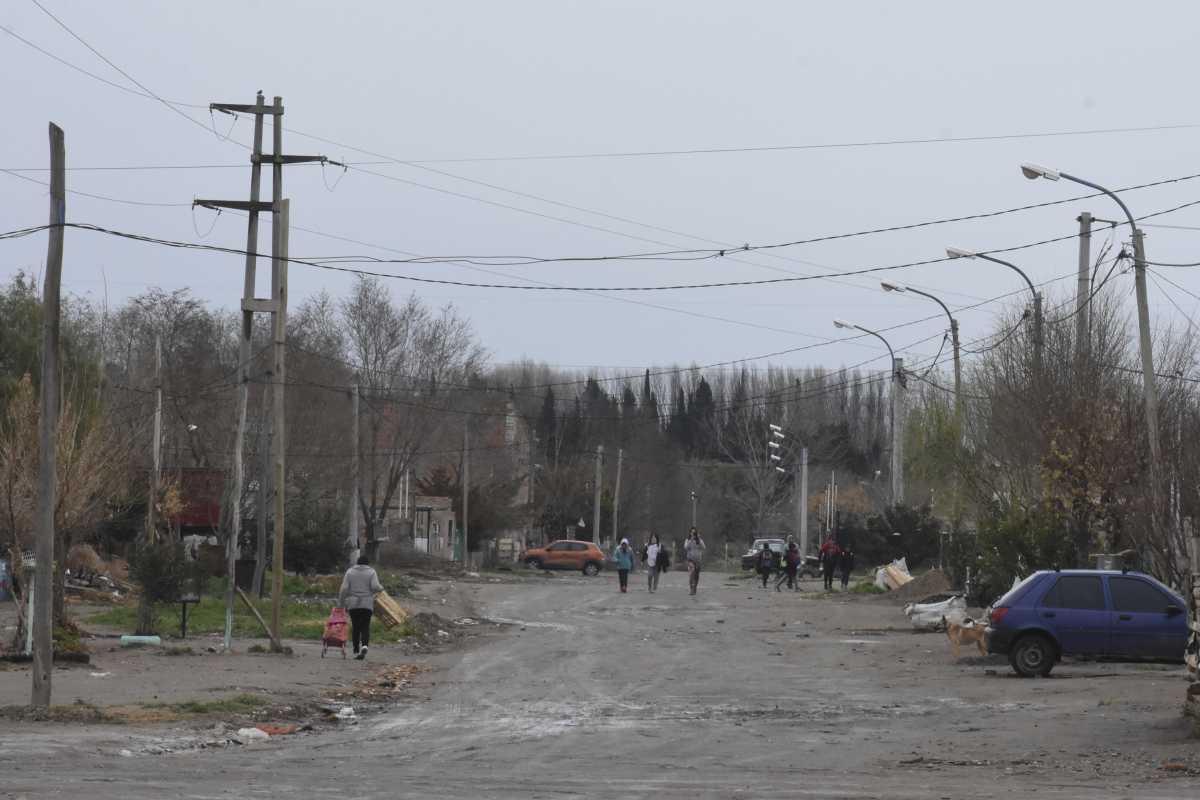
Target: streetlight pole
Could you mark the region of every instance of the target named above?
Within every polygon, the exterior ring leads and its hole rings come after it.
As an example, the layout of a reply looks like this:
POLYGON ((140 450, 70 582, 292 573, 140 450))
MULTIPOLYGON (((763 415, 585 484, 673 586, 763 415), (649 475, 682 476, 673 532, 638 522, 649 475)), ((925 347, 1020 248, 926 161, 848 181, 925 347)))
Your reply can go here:
POLYGON ((1045 178, 1054 181, 1064 179, 1096 190, 1111 198, 1121 209, 1127 218, 1132 231, 1135 273, 1135 288, 1139 327, 1139 338, 1143 377, 1144 405, 1150 453, 1150 476, 1153 507, 1151 515, 1151 525, 1157 540, 1162 541, 1161 515, 1162 511, 1162 460, 1158 419, 1158 400, 1149 317, 1143 234, 1126 204, 1113 192, 1100 185, 1067 173, 1033 164, 1021 164, 1021 172, 1029 179, 1045 178))
POLYGON ((1018 273, 1026 283, 1033 297, 1033 316, 1034 328, 1033 333, 1036 374, 1040 374, 1043 355, 1043 319, 1042 296, 1026 273, 1014 264, 987 254, 951 247, 947 247, 946 251, 948 258, 978 258, 1007 267, 1018 273))
POLYGON ((881 286, 886 292, 911 293, 919 295, 935 301, 943 310, 949 320, 953 355, 955 406, 955 416, 957 424, 961 430, 963 412, 962 403, 961 368, 959 329, 958 322, 946 304, 936 296, 916 288, 886 281, 882 281, 881 286))
POLYGON ((891 456, 892 500, 894 506, 903 503, 904 495, 903 456, 903 414, 902 395, 905 385, 903 374, 903 361, 896 358, 894 351, 889 342, 880 334, 864 327, 841 319, 835 319, 834 324, 837 328, 857 330, 863 333, 873 336, 883 342, 889 353, 892 363, 892 390, 890 394, 890 421, 892 436, 892 452, 891 456), (897 414, 897 405, 901 406, 897 414))

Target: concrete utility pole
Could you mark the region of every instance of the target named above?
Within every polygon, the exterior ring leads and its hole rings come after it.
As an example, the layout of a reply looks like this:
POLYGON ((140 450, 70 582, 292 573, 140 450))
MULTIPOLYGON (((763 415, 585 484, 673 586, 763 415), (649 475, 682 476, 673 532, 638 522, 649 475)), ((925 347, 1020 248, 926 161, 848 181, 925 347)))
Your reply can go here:
POLYGON ((469 529, 468 525, 469 513, 469 417, 464 416, 463 442, 462 508, 461 541, 462 548, 461 552, 462 564, 466 566, 469 542, 469 529))
POLYGON ((359 418, 360 386, 356 383, 351 390, 352 463, 351 468, 351 488, 349 502, 347 540, 351 565, 356 563, 359 553, 359 537, 358 526, 359 510, 358 505, 359 483, 359 465, 360 461, 359 448, 359 418))
POLYGON ((43 291, 43 309, 39 433, 39 472, 35 522, 36 528, 35 557, 32 604, 33 656, 31 706, 50 706, 53 663, 52 573, 54 557, 56 490, 56 447, 60 399, 59 370, 60 294, 65 228, 65 144, 63 130, 51 122, 49 128, 50 156, 50 200, 47 259, 43 291))
POLYGON ((601 543, 600 531, 601 515, 601 505, 602 467, 604 447, 602 443, 597 447, 595 467, 594 503, 593 526, 593 541, 599 546, 601 543))
POLYGON ((903 358, 894 358, 893 363, 891 417, 892 415, 892 500, 894 505, 903 504, 905 495, 904 478, 904 423, 905 393, 904 362, 903 358))
POLYGON ((1089 212, 1082 212, 1077 219, 1080 225, 1079 242, 1079 253, 1076 306, 1076 356, 1081 362, 1090 348, 1090 329, 1089 320, 1091 285, 1091 259, 1090 255, 1092 216, 1089 212))
POLYGON ((802 446, 800 456, 798 493, 797 502, 798 507, 799 547, 802 555, 808 555, 808 520, 807 513, 808 481, 808 448, 802 446))
POLYGON ((155 335, 155 412, 152 436, 152 465, 149 483, 149 501, 147 505, 147 522, 144 541, 151 544, 157 542, 156 515, 156 505, 159 498, 159 481, 161 473, 162 404, 162 361, 161 336, 155 335))
POLYGON ((619 511, 623 449, 619 449, 616 475, 614 487, 614 502, 612 527, 613 533, 613 538, 612 540, 614 547, 619 540, 619 511))
MULTIPOLYGON (((272 571, 272 591, 271 628, 276 642, 281 642, 281 611, 284 565, 286 477, 285 371, 288 263, 288 249, 290 201, 282 198, 278 204, 279 211, 273 233, 276 244, 273 255, 272 292, 275 304, 273 342, 273 381, 272 414, 273 430, 272 443, 274 459, 274 501, 275 511, 272 571)), ((280 138, 281 120, 276 117, 276 144, 280 138)), ((278 174, 281 170, 281 164, 274 165, 278 174)))

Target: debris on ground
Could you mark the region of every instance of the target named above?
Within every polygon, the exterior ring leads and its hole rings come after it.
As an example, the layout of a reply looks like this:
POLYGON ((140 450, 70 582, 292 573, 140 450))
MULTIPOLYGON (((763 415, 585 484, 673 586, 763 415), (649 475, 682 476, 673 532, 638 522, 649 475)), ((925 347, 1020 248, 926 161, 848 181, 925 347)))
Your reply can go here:
POLYGON ((239 728, 236 733, 236 738, 240 743, 247 744, 256 741, 264 741, 270 738, 270 734, 257 727, 239 728))
MULTIPOLYGON (((408 689, 416 675, 429 671, 429 666, 416 664, 402 664, 383 668, 369 678, 357 681, 348 688, 334 692, 331 696, 336 700, 351 699, 377 700, 394 698, 408 689)), ((328 706, 322 709, 329 713, 328 706)))
POLYGON ((878 588, 888 590, 897 590, 913 580, 906 563, 906 559, 900 558, 885 566, 877 568, 874 583, 878 588))
POLYGON ((254 727, 270 736, 278 736, 295 734, 301 727, 295 724, 261 723, 254 726, 254 727))
POLYGON ((965 598, 960 595, 954 595, 942 601, 925 603, 909 603, 904 607, 903 612, 909 619, 914 629, 934 631, 942 629, 947 621, 959 623, 966 618, 967 604, 965 598))
POLYGON ((375 613, 385 627, 390 628, 404 624, 409 618, 409 613, 384 590, 375 595, 374 606, 375 613))
POLYGON ((933 569, 913 579, 901 587, 882 596, 892 602, 919 602, 925 598, 938 594, 948 593, 952 590, 951 582, 943 571, 937 569, 933 569))

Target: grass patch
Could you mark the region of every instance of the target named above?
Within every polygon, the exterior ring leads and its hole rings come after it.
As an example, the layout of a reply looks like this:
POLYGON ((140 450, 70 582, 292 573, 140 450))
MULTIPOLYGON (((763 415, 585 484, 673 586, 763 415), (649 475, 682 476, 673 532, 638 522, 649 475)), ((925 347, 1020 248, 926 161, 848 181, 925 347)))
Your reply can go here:
MULTIPOLYGON (((286 598, 281 607, 281 634, 284 639, 320 640, 331 606, 331 602, 314 599, 286 598)), ((200 635, 224 632, 225 620, 224 598, 209 596, 190 606, 188 613, 188 634, 200 635)), ((114 627, 132 632, 136 629, 137 615, 136 604, 114 607, 86 619, 88 623, 114 627)), ((239 598, 235 606, 234 623, 234 637, 255 638, 266 636, 261 627, 239 598)), ((161 606, 156 615, 156 630, 162 633, 178 632, 180 625, 180 609, 178 605, 161 606)), ((372 639, 381 643, 395 642, 413 634, 412 628, 405 626, 389 629, 380 624, 372 625, 372 639)), ((256 607, 265 620, 270 620, 270 599, 255 601, 256 607)))
POLYGON ((78 723, 120 723, 126 720, 101 708, 86 702, 78 701, 74 704, 51 706, 47 708, 30 706, 0 706, 0 719, 20 722, 31 721, 44 721, 78 723))
POLYGON ((195 700, 176 703, 147 703, 142 706, 148 709, 162 710, 179 715, 199 715, 222 714, 230 715, 249 714, 267 705, 269 700, 258 695, 243 693, 224 698, 207 701, 201 701, 195 700))
POLYGON ((875 585, 873 581, 869 580, 862 580, 850 586, 850 592, 857 594, 881 594, 887 590, 882 589, 875 585))
POLYGON ((167 646, 162 650, 162 654, 166 656, 177 656, 194 655, 194 650, 189 646, 167 646))

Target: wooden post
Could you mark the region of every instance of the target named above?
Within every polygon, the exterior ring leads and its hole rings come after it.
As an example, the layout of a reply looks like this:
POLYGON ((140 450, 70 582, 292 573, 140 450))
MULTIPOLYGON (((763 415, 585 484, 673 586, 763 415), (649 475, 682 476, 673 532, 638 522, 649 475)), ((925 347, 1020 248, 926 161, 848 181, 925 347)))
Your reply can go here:
POLYGON ((462 505, 462 522, 461 527, 462 549, 461 553, 462 563, 466 567, 469 548, 469 536, 468 517, 469 505, 469 416, 464 416, 463 445, 462 505))
POLYGON ((348 505, 348 522, 347 537, 350 565, 352 566, 356 563, 360 548, 358 527, 359 509, 359 466, 360 462, 359 449, 359 417, 360 389, 357 383, 352 388, 351 403, 352 454, 351 475, 351 487, 348 505))
MULTIPOLYGON (((288 254, 289 200, 280 200, 274 234, 275 246, 272 278, 275 307, 274 319, 273 370, 273 428, 272 445, 274 461, 274 505, 275 509, 272 572, 272 592, 271 625, 276 640, 271 645, 278 651, 280 647, 280 620, 283 585, 285 526, 286 467, 285 414, 285 360, 288 254)), ((282 121, 276 116, 276 140, 278 145, 282 121)), ((276 164, 276 173, 281 173, 280 165, 276 164)))
MULTIPOLYGON (((271 392, 268 383, 263 383, 261 395, 259 463, 259 474, 256 504, 257 509, 256 518, 255 568, 251 590, 254 597, 262 597, 263 581, 267 559, 268 521, 268 508, 269 488, 271 484, 271 441, 269 400, 271 392)), ((265 375, 269 375, 269 370, 264 370, 265 375)))
POLYGON ((600 528, 601 522, 602 478, 602 467, 604 446, 600 443, 597 447, 595 466, 593 529, 592 533, 594 542, 597 546, 601 546, 601 532, 600 528))
POLYGON ((616 474, 614 487, 613 530, 613 546, 615 547, 619 539, 619 510, 621 478, 623 455, 623 449, 619 449, 616 474))
POLYGON ((162 400, 162 365, 161 336, 155 335, 155 411, 152 436, 152 465, 149 484, 149 495, 147 507, 147 520, 144 541, 150 544, 157 543, 156 504, 159 498, 159 481, 161 473, 162 400))
POLYGON ((65 143, 63 130, 51 122, 49 129, 51 160, 50 202, 46 274, 44 279, 39 432, 39 468, 37 497, 33 621, 33 659, 31 705, 45 707, 50 706, 53 663, 52 575, 54 556, 56 489, 56 444, 60 398, 59 369, 60 291, 64 242, 65 204, 65 143))
POLYGON ((242 326, 239 344, 238 391, 230 500, 230 530, 226 554, 229 585, 226 594, 224 646, 227 651, 232 647, 233 618, 235 599, 236 563, 241 527, 244 480, 243 450, 247 417, 253 312, 247 305, 255 299, 259 212, 254 205, 260 200, 261 168, 260 160, 262 145, 264 105, 263 97, 260 91, 256 96, 254 133, 251 168, 250 206, 248 210, 247 251, 244 272, 242 303, 242 326))

